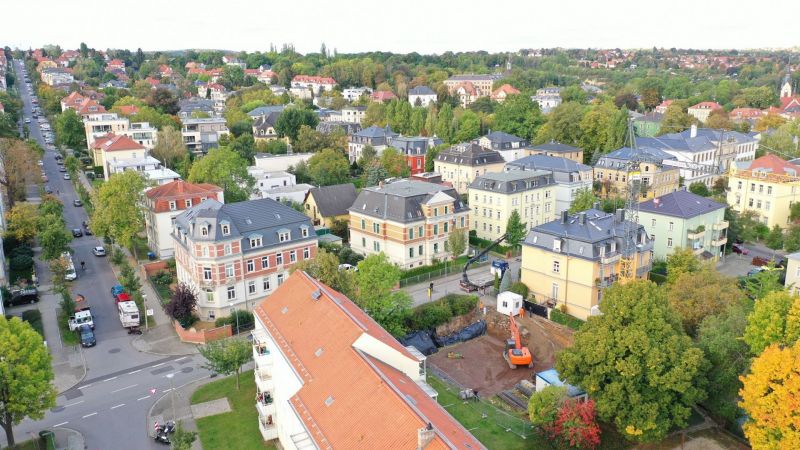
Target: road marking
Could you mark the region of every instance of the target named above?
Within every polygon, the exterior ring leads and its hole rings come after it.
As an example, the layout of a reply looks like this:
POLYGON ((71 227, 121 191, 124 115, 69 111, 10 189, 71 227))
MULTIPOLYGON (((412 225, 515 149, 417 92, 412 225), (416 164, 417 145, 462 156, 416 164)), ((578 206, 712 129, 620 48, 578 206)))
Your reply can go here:
POLYGON ((116 376, 103 380, 103 382, 111 381, 117 379, 117 376, 116 376))
POLYGON ((171 389, 168 389, 164 390, 161 392, 165 393, 170 391, 174 389, 169 388, 171 389))
POLYGON ((175 361, 180 361, 184 359, 186 359, 189 357, 187 356, 183 356, 183 357, 175 359, 175 361))
POLYGON ((147 396, 145 396, 137 399, 137 401, 139 401, 152 397, 149 395, 147 396))
POLYGON ((71 404, 65 405, 65 407, 68 407, 76 405, 85 402, 82 400, 71 404))
POLYGON ((76 388, 80 390, 81 389, 87 388, 91 386, 92 386, 92 384, 89 384, 76 388))
POLYGON ((158 367, 162 365, 166 364, 166 362, 164 362, 157 364, 150 367, 156 368, 154 367, 158 367))
POLYGON ((138 384, 133 384, 135 385, 131 385, 123 388, 121 388, 110 392, 112 393, 116 393, 121 391, 127 389, 138 386, 138 384))
POLYGON ((67 424, 70 422, 64 422, 54 425, 53 424, 53 428, 62 426, 67 424))
POLYGON ((119 404, 110 408, 112 410, 120 407, 125 406, 125 404, 119 404))
POLYGON ((98 414, 96 413, 98 412, 94 412, 83 416, 81 417, 84 418, 84 419, 98 414))
POLYGON ((143 369, 139 369, 134 371, 128 372, 128 374, 134 374, 139 372, 143 369))

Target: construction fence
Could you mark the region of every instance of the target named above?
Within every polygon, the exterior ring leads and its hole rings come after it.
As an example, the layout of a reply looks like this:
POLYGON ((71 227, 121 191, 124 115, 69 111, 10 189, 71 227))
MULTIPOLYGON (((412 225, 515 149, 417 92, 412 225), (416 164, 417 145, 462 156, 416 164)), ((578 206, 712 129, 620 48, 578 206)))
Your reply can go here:
MULTIPOLYGON (((444 268, 428 272, 418 275, 400 280, 399 283, 400 289, 408 286, 426 282, 454 274, 460 274, 463 270, 463 265, 455 264, 449 264, 444 268)), ((488 260, 474 263, 470 266, 471 269, 489 264, 488 260)))
POLYGON ((513 433, 523 439, 528 439, 537 433, 531 422, 521 417, 502 410, 492 404, 489 399, 480 398, 480 393, 474 398, 462 401, 458 394, 466 388, 451 378, 447 374, 431 364, 427 364, 427 369, 429 374, 433 375, 443 381, 442 386, 449 395, 445 396, 440 395, 439 403, 443 407, 461 422, 463 426, 472 432, 476 429, 497 427, 507 432, 513 433))

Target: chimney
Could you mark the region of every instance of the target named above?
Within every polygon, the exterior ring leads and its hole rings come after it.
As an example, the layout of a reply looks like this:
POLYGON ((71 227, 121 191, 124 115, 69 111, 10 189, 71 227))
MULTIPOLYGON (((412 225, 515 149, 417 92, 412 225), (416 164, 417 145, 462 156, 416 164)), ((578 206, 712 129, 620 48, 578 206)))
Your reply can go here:
POLYGON ((625 210, 623 209, 617 209, 615 214, 616 218, 615 218, 617 223, 621 223, 624 221, 625 217, 625 210))
POLYGON ((563 224, 567 223, 568 217, 568 210, 563 210, 565 211, 562 211, 561 223, 563 223, 563 224))
POLYGON ((692 125, 691 126, 690 133, 690 137, 694 139, 697 135, 697 126, 698 125, 694 124, 692 125))
POLYGON ((584 212, 580 212, 579 215, 579 222, 581 225, 585 225, 586 221, 586 213, 584 212))
POLYGON ((424 450, 433 440, 435 436, 435 432, 431 423, 429 422, 426 427, 418 429, 418 445, 417 450, 424 450))

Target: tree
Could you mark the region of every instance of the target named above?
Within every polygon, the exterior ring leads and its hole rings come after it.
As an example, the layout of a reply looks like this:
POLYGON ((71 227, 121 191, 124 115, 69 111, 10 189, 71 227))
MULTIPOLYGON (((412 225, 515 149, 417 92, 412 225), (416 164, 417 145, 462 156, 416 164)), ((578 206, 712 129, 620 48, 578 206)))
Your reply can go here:
POLYGON ((616 284, 607 290, 600 308, 602 315, 592 316, 574 336, 574 345, 557 355, 556 368, 566 382, 583 388, 596 403, 599 417, 605 421, 613 421, 619 432, 627 438, 641 442, 652 442, 663 438, 670 429, 686 426, 693 405, 705 398, 704 379, 705 360, 701 350, 693 346, 691 339, 684 333, 679 317, 670 308, 664 293, 656 284, 644 279, 622 285, 616 284))
POLYGON ((183 141, 183 137, 180 131, 171 127, 166 127, 157 133, 157 141, 151 153, 151 155, 159 160, 168 168, 174 168, 178 162, 184 158, 189 153, 183 141))
POLYGON ((627 109, 633 111, 637 110, 638 104, 638 99, 634 94, 629 92, 625 92, 617 95, 614 99, 614 103, 617 108, 622 108, 623 106, 627 109))
POLYGON ((306 125, 302 125, 299 130, 297 138, 293 145, 293 151, 300 153, 314 153, 326 148, 332 147, 329 142, 326 135, 306 125))
POLYGON ((125 171, 112 176, 100 186, 94 199, 95 211, 92 218, 92 230, 103 236, 108 236, 124 246, 133 249, 134 257, 138 258, 134 244, 134 237, 144 228, 144 218, 139 206, 141 195, 146 185, 141 174, 135 171, 125 171))
POLYGON ((590 188, 582 188, 576 191, 574 200, 573 200, 568 213, 574 213, 587 210, 593 208, 595 203, 599 200, 594 194, 590 188))
POLYGON ((539 128, 543 125, 546 120, 542 114, 537 103, 534 103, 529 96, 523 95, 511 95, 506 98, 504 102, 498 105, 495 111, 493 128, 528 140, 533 140, 539 128))
POLYGON ((72 235, 65 230, 63 223, 59 221, 48 224, 38 235, 38 241, 42 249, 41 257, 46 260, 51 260, 59 257, 64 252, 69 251, 69 245, 72 239, 72 235))
POLYGON ((711 412, 733 423, 741 414, 736 402, 741 385, 739 378, 750 366, 749 348, 742 338, 747 324, 747 317, 753 308, 753 302, 747 298, 736 302, 719 314, 706 317, 700 325, 697 335, 698 346, 703 350, 711 366, 707 373, 709 380, 709 386, 715 386, 708 391, 708 399, 703 403, 711 412))
POLYGON ((696 123, 696 119, 687 113, 686 110, 685 102, 674 102, 669 105, 663 117, 660 128, 659 135, 679 132, 687 129, 691 127, 691 125, 696 123))
POLYGON ((314 183, 320 186, 325 186, 345 183, 350 179, 348 159, 342 154, 332 149, 326 149, 311 157, 308 161, 308 173, 314 183))
POLYGON ((12 208, 17 200, 24 200, 25 196, 26 183, 33 183, 38 177, 38 169, 35 162, 39 157, 27 143, 16 139, 12 139, 0 138, 0 186, 5 188, 9 208, 12 208))
POLYGON ((85 149, 86 145, 85 130, 83 122, 80 116, 72 109, 68 109, 56 116, 54 125, 57 144, 65 146, 72 149, 85 149))
POLYGON ((556 419, 550 428, 550 435, 557 440, 562 442, 571 448, 584 449, 593 449, 600 445, 601 430, 596 421, 595 401, 590 400, 583 402, 571 399, 564 402, 558 411, 556 419))
POLYGON ((379 164, 374 162, 367 167, 362 176, 362 185, 365 187, 369 187, 377 185, 383 180, 389 177, 389 175, 385 168, 379 164))
POLYGON ((518 211, 514 209, 508 219, 506 227, 506 241, 511 247, 515 247, 519 245, 525 237, 527 233, 527 224, 522 222, 518 211))
POLYGON ((355 292, 354 280, 352 271, 342 270, 339 269, 340 262, 338 257, 334 254, 329 252, 324 249, 320 249, 314 259, 304 260, 294 265, 291 269, 292 272, 299 270, 304 272, 349 297, 352 297, 355 292))
POLYGON ((567 387, 551 385, 546 387, 542 390, 534 393, 530 396, 528 406, 528 415, 532 424, 537 427, 546 427, 553 423, 556 419, 559 408, 566 398, 567 392, 567 387))
POLYGON ((784 239, 784 250, 787 252, 792 253, 800 250, 800 224, 794 223, 789 226, 786 235, 784 239))
POLYGON ((430 148, 425 156, 425 172, 433 172, 435 168, 435 161, 439 153, 444 149, 449 147, 444 144, 430 148))
POLYGON ((742 401, 738 404, 746 411, 748 419, 743 428, 745 435, 754 449, 783 449, 800 448, 800 430, 798 426, 800 415, 796 406, 800 398, 800 343, 796 343, 790 347, 782 347, 778 345, 772 345, 753 361, 750 373, 742 378, 743 387, 740 393, 742 401))
POLYGON ((197 437, 198 433, 194 431, 188 431, 183 427, 182 422, 179 421, 173 434, 170 438, 172 450, 190 450, 197 437))
POLYGON ((209 183, 222 188, 227 202, 237 202, 247 200, 252 192, 255 181, 247 170, 249 163, 241 155, 226 147, 212 149, 204 157, 199 159, 192 165, 189 175, 189 181, 195 183, 209 183))
POLYGON ((704 197, 709 197, 711 194, 705 183, 699 182, 692 182, 689 187, 689 191, 697 195, 704 197))
POLYGON ((166 314, 174 320, 178 321, 183 326, 191 323, 194 311, 196 307, 197 301, 196 293, 192 286, 181 282, 176 286, 171 295, 168 303, 164 304, 164 310, 166 314))
POLYGON ((18 137, 18 131, 17 124, 11 114, 0 112, 0 138, 14 138, 18 137))
POLYGON ((52 383, 54 376, 51 364, 51 357, 40 335, 27 323, 15 317, 9 320, 0 314, 0 381, 0 425, 4 429, 9 446, 14 446, 13 426, 18 424, 25 418, 36 420, 42 419, 47 410, 55 406, 56 393, 52 383))
POLYGON ((454 117, 452 107, 447 103, 442 106, 437 116, 435 134, 445 143, 454 143, 454 138, 453 121, 454 117))
POLYGON ((449 249, 452 254, 454 259, 464 253, 466 249, 467 240, 465 236, 465 231, 458 229, 454 229, 448 236, 447 242, 449 249))
POLYGON ((80 167, 80 161, 73 155, 68 155, 64 161, 64 166, 67 171, 71 177, 75 178, 76 177, 80 167))
POLYGON ((742 287, 747 296, 751 299, 755 300, 763 298, 769 293, 784 290, 784 285, 781 281, 781 271, 777 270, 764 270, 754 275, 741 279, 742 287))
POLYGON ((716 109, 711 112, 708 118, 705 123, 706 128, 732 130, 735 125, 730 119, 727 112, 723 109, 716 109))
POLYGON ((772 292, 757 300, 753 311, 748 317, 748 321, 743 338, 750 348, 753 355, 758 355, 767 347, 772 344, 793 345, 800 335, 800 297, 793 297, 786 290, 772 292))
POLYGON ((549 113, 547 122, 539 129, 536 138, 536 142, 541 143, 551 141, 555 141, 570 145, 579 145, 582 131, 581 127, 581 123, 584 113, 585 107, 579 103, 573 102, 565 102, 555 108, 549 113))
POLYGON ((390 262, 384 253, 370 255, 358 264, 358 271, 355 276, 356 288, 357 288, 356 303, 385 329, 394 336, 401 336, 406 332, 405 321, 408 316, 411 300, 407 292, 401 290, 395 291, 394 288, 399 281, 401 272, 399 268, 390 262))
POLYGON ((287 136, 294 142, 297 138, 302 125, 306 125, 311 128, 315 128, 319 121, 317 116, 314 112, 304 108, 294 107, 288 107, 278 117, 276 121, 275 128, 280 137, 287 136))
POLYGON ((384 168, 389 177, 406 177, 410 174, 410 170, 403 154, 393 147, 389 147, 384 149, 380 157, 380 166, 384 168))
POLYGON ((769 248, 773 250, 773 256, 775 250, 783 249, 783 234, 782 230, 779 225, 775 224, 767 236, 765 241, 765 245, 769 248))
POLYGON ((712 268, 705 267, 696 272, 683 272, 671 283, 667 284, 667 297, 672 308, 680 317, 687 333, 691 336, 695 336, 697 328, 706 317, 718 314, 744 299, 744 294, 739 288, 734 278, 727 277, 722 275, 712 268))
POLYGON ((37 235, 38 215, 38 210, 37 205, 31 203, 23 202, 17 204, 6 213, 6 227, 5 236, 11 236, 19 242, 25 243, 30 242, 37 235))
POLYGON ((371 102, 367 107, 364 118, 362 121, 362 126, 365 127, 374 126, 383 127, 387 125, 386 112, 386 107, 383 103, 377 102, 371 102))
POLYGON ((163 114, 172 115, 177 114, 180 109, 177 98, 166 88, 157 88, 151 91, 145 100, 148 105, 154 108, 163 114))
POLYGON ((461 116, 458 121, 458 127, 455 136, 455 141, 460 142, 465 142, 477 138, 480 134, 480 119, 477 114, 467 109, 461 116))
POLYGON ((580 86, 576 85, 572 85, 561 89, 560 94, 563 102, 567 102, 586 103, 588 97, 586 93, 580 86))
POLYGON ((241 156, 249 164, 253 162, 256 151, 256 146, 254 137, 250 133, 245 133, 231 139, 227 146, 228 148, 241 156))
POLYGON ((207 361, 204 365, 205 368, 224 375, 236 374, 236 386, 237 392, 240 388, 240 377, 241 367, 252 359, 252 348, 250 343, 244 339, 233 338, 213 341, 199 348, 200 353, 205 357, 207 361))
POLYGON ((788 121, 785 118, 777 114, 772 113, 763 116, 758 119, 753 130, 761 132, 770 129, 776 129, 780 127, 788 121))
POLYGON ((689 273, 698 271, 700 268, 700 263, 690 248, 685 248, 681 247, 676 249, 672 254, 667 256, 667 282, 671 283, 678 279, 683 273, 689 273))

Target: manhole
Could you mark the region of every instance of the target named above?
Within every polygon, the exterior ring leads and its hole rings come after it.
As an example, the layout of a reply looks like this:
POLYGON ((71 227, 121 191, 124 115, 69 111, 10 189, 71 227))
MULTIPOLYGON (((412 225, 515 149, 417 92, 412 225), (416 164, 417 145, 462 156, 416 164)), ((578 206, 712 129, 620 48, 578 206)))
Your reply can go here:
POLYGON ((185 367, 181 369, 182 374, 183 373, 189 373, 193 371, 195 369, 192 367, 185 367))
POLYGON ((118 353, 122 350, 119 348, 113 348, 109 350, 108 353, 115 354, 113 353, 118 353))

